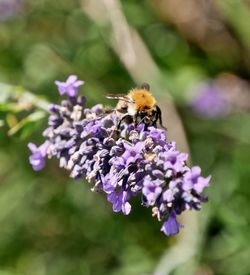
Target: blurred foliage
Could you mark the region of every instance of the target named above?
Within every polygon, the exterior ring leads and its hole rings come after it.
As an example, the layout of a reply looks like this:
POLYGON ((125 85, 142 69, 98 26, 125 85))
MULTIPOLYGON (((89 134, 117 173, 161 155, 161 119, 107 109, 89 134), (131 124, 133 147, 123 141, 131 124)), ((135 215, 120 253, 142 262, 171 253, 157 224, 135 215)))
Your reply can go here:
MULTIPOLYGON (((175 243, 175 238, 167 238, 159 232, 160 224, 152 219, 150 211, 139 206, 139 202, 135 200, 135 210, 127 217, 112 212, 110 205, 101 194, 92 194, 87 183, 73 182, 64 171, 60 170, 56 162, 50 161, 44 171, 35 174, 29 165, 27 144, 30 140, 40 143, 42 130, 46 124, 44 102, 57 102, 59 98, 54 85, 55 79, 64 80, 70 74, 76 74, 87 83, 81 90, 88 98, 88 105, 100 102, 110 104, 103 96, 108 92, 125 91, 135 85, 109 44, 108 38, 87 16, 77 0, 71 1, 23 0, 23 9, 7 18, 0 15, 0 83, 0 129, 0 158, 1 162, 0 177, 0 275, 32 274, 36 275, 99 274, 151 274, 163 252, 175 243)), ((250 274, 250 214, 250 184, 250 113, 239 113, 217 120, 205 120, 194 115, 185 103, 191 86, 201 80, 217 77, 220 73, 229 72, 248 81, 250 73, 249 44, 250 16, 250 6, 248 1, 217 0, 212 1, 157 0, 141 1, 123 0, 122 8, 129 24, 137 29, 157 64, 165 75, 183 121, 191 150, 192 162, 201 166, 205 175, 212 174, 212 183, 209 191, 209 201, 199 214, 199 222, 205 226, 201 244, 194 258, 176 269, 172 274, 250 274)))

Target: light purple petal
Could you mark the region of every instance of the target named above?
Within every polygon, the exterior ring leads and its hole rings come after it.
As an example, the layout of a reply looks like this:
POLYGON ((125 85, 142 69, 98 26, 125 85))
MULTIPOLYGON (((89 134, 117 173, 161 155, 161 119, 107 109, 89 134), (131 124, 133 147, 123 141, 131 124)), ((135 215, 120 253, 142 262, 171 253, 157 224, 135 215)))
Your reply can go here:
POLYGON ((174 235, 178 233, 180 228, 184 226, 180 224, 179 224, 176 219, 175 215, 171 214, 168 218, 167 221, 165 221, 161 229, 161 230, 165 235, 169 236, 174 235))
POLYGON ((47 151, 50 143, 47 141, 44 142, 44 143, 39 146, 39 150, 42 156, 45 157, 47 155, 47 151))
POLYGON ((212 118, 221 117, 227 115, 230 105, 224 98, 224 95, 223 95, 225 91, 212 82, 208 82, 198 88, 198 95, 192 100, 191 105, 190 103, 192 109, 197 113, 204 117, 212 118))
POLYGON ((163 200, 169 202, 173 201, 174 199, 174 195, 172 190, 171 189, 167 189, 163 194, 163 200))
POLYGON ((204 188, 209 186, 209 181, 210 183, 211 176, 210 176, 206 178, 200 177, 199 178, 197 182, 194 186, 194 189, 199 193, 201 193, 202 192, 204 188))
POLYGON ((67 78, 66 83, 67 85, 71 85, 72 84, 77 80, 77 76, 75 75, 71 75, 67 78))
POLYGON ((128 215, 131 211, 131 206, 129 202, 124 202, 126 203, 122 205, 122 210, 123 214, 128 215))
POLYGON ((53 82, 58 86, 66 87, 68 85, 64 82, 58 81, 53 82))
POLYGON ((192 181, 190 180, 186 180, 186 182, 184 177, 184 181, 182 186, 183 190, 188 191, 192 189, 193 187, 192 181))
POLYGON ((37 146, 36 145, 32 143, 28 143, 28 147, 31 151, 32 153, 36 151, 37 150, 37 146))
POLYGON ((192 166, 191 172, 194 177, 199 176, 201 172, 201 168, 198 166, 194 166, 193 168, 192 166))
POLYGON ((73 85, 75 85, 73 86, 77 88, 78 87, 84 84, 85 82, 81 80, 76 81, 73 85))
POLYGON ((29 158, 29 161, 32 166, 32 168, 36 171, 38 171, 42 169, 45 165, 45 156, 46 156, 49 145, 49 142, 47 141, 46 140, 43 144, 38 147, 35 144, 31 143, 28 144, 28 148, 30 149, 32 153, 29 158))
POLYGON ((77 96, 78 91, 78 87, 84 84, 84 81, 80 80, 77 80, 77 76, 75 75, 70 75, 66 81, 67 82, 55 81, 56 86, 57 85, 60 95, 67 93, 68 96, 73 97, 77 96))
POLYGON ((67 89, 67 95, 71 97, 73 97, 77 95, 77 89, 72 86, 69 86, 67 89))
POLYGON ((57 86, 58 90, 61 96, 62 95, 66 93, 66 91, 67 85, 64 83, 59 81, 55 81, 55 83, 57 86))

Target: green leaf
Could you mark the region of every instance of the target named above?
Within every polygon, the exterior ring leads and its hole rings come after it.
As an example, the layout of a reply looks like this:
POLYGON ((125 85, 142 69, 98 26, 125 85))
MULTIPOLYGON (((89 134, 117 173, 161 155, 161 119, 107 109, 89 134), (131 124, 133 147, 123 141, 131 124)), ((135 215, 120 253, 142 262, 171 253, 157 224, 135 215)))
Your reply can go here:
POLYGON ((34 111, 36 112, 32 113, 23 119, 19 122, 13 127, 8 131, 8 135, 13 135, 15 134, 19 131, 25 126, 27 126, 27 125, 40 120, 44 118, 46 115, 46 113, 42 111, 34 111))

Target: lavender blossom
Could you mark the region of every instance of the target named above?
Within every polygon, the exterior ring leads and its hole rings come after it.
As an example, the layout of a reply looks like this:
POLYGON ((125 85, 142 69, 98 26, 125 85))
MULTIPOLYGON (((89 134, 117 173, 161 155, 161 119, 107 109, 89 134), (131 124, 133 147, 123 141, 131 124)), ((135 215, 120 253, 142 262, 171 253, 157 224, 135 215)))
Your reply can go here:
POLYGON ((0 0, 0 21, 6 21, 13 18, 18 15, 22 13, 24 6, 24 1, 22 0, 0 0))
POLYGON ((213 118, 221 117, 226 115, 228 112, 229 104, 225 99, 223 95, 223 91, 221 91, 221 89, 211 82, 208 82, 197 89, 197 96, 192 100, 191 105, 190 103, 192 109, 197 113, 204 117, 213 118))
POLYGON ((32 153, 32 154, 29 158, 30 163, 35 171, 38 171, 44 168, 45 164, 45 158, 47 154, 47 150, 49 145, 48 141, 44 141, 46 142, 44 143, 38 147, 34 144, 33 143, 29 143, 28 146, 32 153))
POLYGON ((161 230, 165 235, 170 236, 178 233, 180 228, 184 226, 180 224, 179 224, 176 219, 176 215, 172 213, 169 216, 169 217, 164 223, 161 229, 161 230))
POLYGON ((137 126, 133 124, 121 123, 120 128, 116 129, 120 119, 115 112, 111 112, 99 104, 89 109, 85 107, 86 97, 77 96, 77 88, 81 82, 71 77, 64 83, 56 82, 60 94, 68 94, 68 99, 62 101, 60 105, 51 105, 51 114, 48 121, 49 127, 44 131, 45 143, 37 148, 32 144, 28 145, 32 152, 30 162, 34 170, 39 170, 45 166, 45 156, 58 158, 60 167, 70 170, 70 176, 76 179, 86 179, 92 186, 91 191, 103 191, 106 195, 108 200, 113 206, 113 211, 127 215, 133 210, 129 200, 135 196, 140 196, 144 207, 152 207, 153 216, 157 217, 163 224, 161 231, 168 236, 178 233, 182 226, 177 222, 176 217, 186 210, 192 209, 199 210, 202 204, 207 198, 200 193, 208 186, 211 177, 203 178, 199 166, 189 168, 186 164, 188 155, 177 150, 174 142, 166 141, 166 131, 152 126, 147 127, 142 123, 137 126))
POLYGON ((76 96, 78 91, 78 87, 84 84, 84 81, 78 80, 77 81, 77 76, 73 75, 70 75, 66 81, 66 82, 55 81, 56 86, 57 85, 60 95, 66 94, 71 97, 75 97, 76 96))

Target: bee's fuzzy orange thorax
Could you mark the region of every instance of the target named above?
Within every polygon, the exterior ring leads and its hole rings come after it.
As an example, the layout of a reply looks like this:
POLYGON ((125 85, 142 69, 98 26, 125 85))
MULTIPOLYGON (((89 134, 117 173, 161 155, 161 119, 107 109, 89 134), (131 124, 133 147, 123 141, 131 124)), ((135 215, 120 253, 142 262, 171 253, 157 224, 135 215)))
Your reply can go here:
POLYGON ((134 89, 129 92, 128 97, 130 97, 134 102, 135 106, 137 110, 143 110, 147 109, 149 110, 153 108, 155 106, 156 102, 155 98, 154 98, 150 92, 144 89, 134 89))

